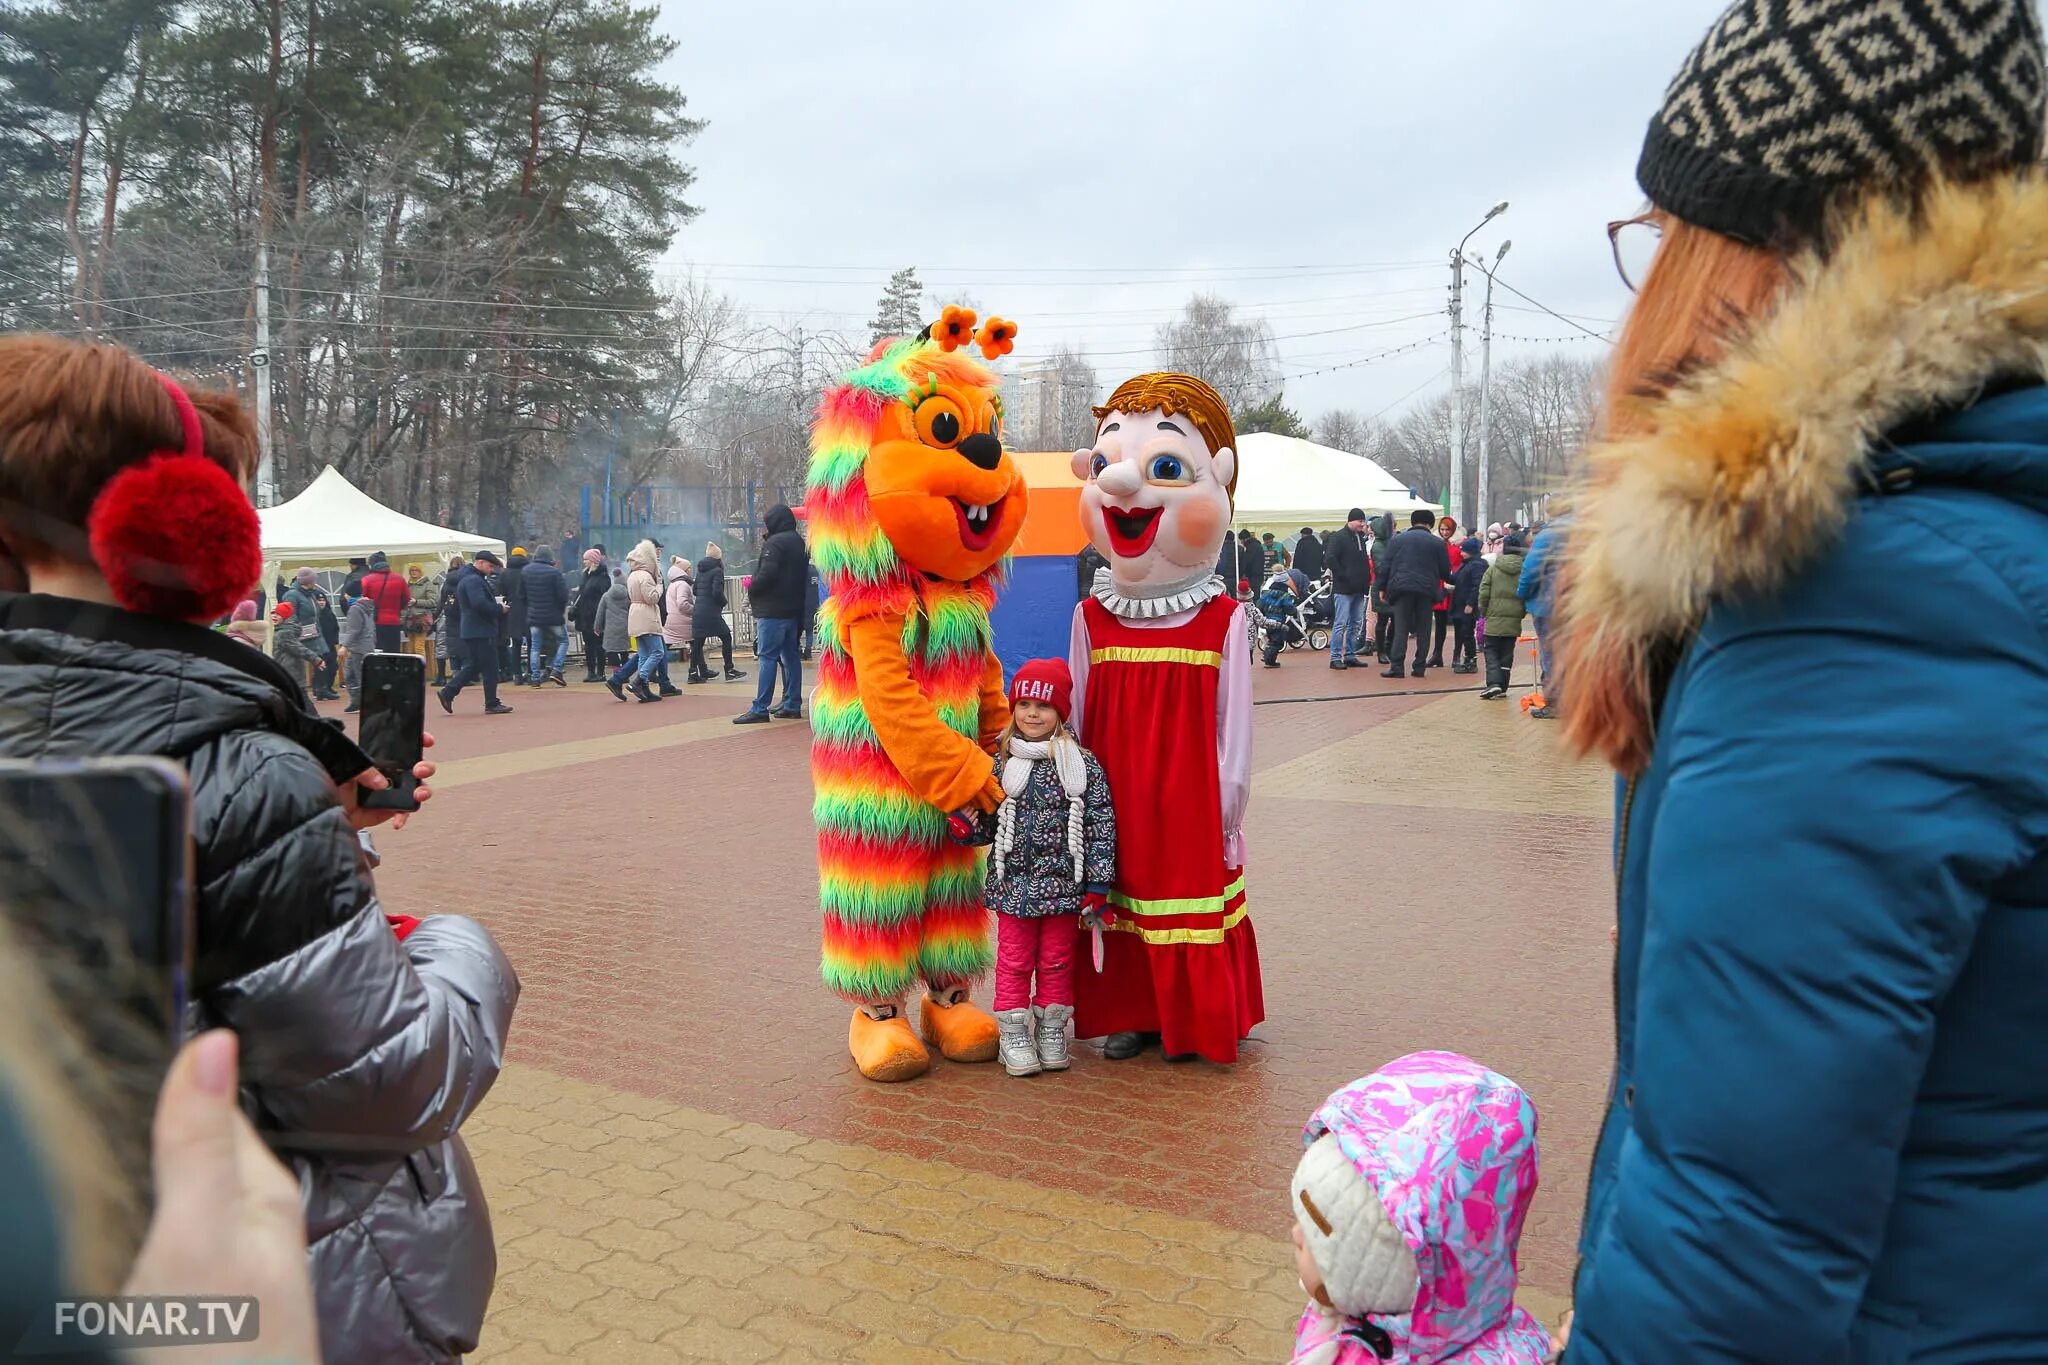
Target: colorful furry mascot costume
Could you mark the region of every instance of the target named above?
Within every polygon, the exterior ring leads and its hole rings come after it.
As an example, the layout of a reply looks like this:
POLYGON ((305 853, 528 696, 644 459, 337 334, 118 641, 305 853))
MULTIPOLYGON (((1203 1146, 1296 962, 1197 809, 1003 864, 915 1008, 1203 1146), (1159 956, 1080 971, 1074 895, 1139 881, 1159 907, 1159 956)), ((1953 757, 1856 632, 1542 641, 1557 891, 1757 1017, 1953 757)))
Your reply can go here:
MULTIPOLYGON (((999 1037, 993 1017, 967 1001, 967 986, 992 966, 990 920, 982 899, 981 853, 949 838, 950 813, 994 809, 1003 795, 990 754, 1009 717, 1001 668, 990 647, 989 615, 1006 556, 1024 522, 1027 496, 1020 472, 1001 446, 1001 407, 992 373, 955 349, 973 336, 974 314, 949 307, 944 318, 913 339, 886 341, 822 400, 814 433, 806 502, 812 553, 829 593, 819 612, 820 667, 812 704, 814 772, 823 918, 822 973, 826 984, 856 1004, 848 1041, 857 1066, 870 1080, 908 1080, 929 1068, 928 1042, 954 1061, 992 1061, 999 1037), (903 1014, 908 993, 922 980, 921 1041, 903 1014)), ((989 358, 1009 351, 1014 325, 992 318, 978 337, 989 358)))

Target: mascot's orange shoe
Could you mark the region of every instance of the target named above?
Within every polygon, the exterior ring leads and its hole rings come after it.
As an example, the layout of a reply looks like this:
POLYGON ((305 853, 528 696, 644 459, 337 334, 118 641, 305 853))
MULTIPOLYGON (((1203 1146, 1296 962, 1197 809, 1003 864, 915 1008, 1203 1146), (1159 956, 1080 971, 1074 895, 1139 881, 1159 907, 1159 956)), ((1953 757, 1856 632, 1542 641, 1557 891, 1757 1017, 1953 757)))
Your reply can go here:
POLYGON ((920 1031, 927 1043, 935 1044, 948 1060, 965 1063, 988 1062, 996 1059, 999 1040, 999 1028, 993 1016, 967 999, 964 992, 958 992, 952 1004, 940 1005, 928 993, 922 998, 920 1031))
POLYGON ((881 1082, 907 1081, 925 1073, 930 1067, 930 1054, 900 1013, 891 1019, 879 1021, 872 1018, 862 1009, 855 1008, 850 1026, 849 1048, 859 1070, 868 1079, 881 1082))

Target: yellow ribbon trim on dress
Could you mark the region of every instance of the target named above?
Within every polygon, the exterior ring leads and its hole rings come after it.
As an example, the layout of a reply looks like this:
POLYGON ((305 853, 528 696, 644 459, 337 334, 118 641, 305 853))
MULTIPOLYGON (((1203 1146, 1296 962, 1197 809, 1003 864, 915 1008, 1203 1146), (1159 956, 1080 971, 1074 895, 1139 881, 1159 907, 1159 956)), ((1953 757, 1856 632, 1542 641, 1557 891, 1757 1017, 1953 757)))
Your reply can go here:
POLYGON ((1161 916, 1224 913, 1229 903, 1245 891, 1245 876, 1241 874, 1218 896, 1144 900, 1131 897, 1114 891, 1108 898, 1112 905, 1139 915, 1161 916))
POLYGON ((1120 920, 1109 927, 1114 931, 1137 933, 1147 945, 1194 944, 1205 945, 1219 945, 1224 941, 1227 931, 1244 919, 1248 911, 1248 905, 1242 905, 1226 916, 1220 928, 1213 929, 1179 928, 1159 930, 1149 930, 1132 921, 1120 920))
POLYGON ((1092 650, 1090 654, 1091 665, 1109 662, 1132 663, 1166 662, 1220 668, 1223 658, 1221 652, 1171 647, 1150 647, 1108 646, 1092 650))
POLYGON ((1110 904, 1135 916, 1167 916, 1209 914, 1224 914, 1221 926, 1214 928, 1193 928, 1147 929, 1135 920, 1119 919, 1111 928, 1116 931, 1137 933, 1146 944, 1221 944, 1226 932, 1245 917, 1249 906, 1240 904, 1236 910, 1224 913, 1229 903, 1245 892, 1245 877, 1241 874, 1219 896, 1141 900, 1115 892, 1109 898, 1110 904))

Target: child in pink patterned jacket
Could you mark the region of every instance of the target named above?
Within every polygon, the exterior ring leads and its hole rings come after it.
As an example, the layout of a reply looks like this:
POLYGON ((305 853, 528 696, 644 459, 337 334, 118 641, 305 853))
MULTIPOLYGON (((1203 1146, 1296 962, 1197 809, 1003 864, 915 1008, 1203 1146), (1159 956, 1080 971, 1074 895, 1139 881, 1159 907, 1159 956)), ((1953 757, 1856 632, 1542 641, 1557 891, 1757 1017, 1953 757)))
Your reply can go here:
POLYGON ((1421 1052, 1404 1057, 1334 1093, 1305 1125, 1304 1153, 1291 1182, 1297 1264, 1310 1303, 1298 1327, 1294 1365, 1358 1365, 1385 1360, 1408 1365, 1542 1365, 1551 1341, 1538 1321, 1515 1305, 1517 1243, 1538 1181, 1537 1116, 1532 1101, 1511 1081, 1454 1052, 1421 1052))

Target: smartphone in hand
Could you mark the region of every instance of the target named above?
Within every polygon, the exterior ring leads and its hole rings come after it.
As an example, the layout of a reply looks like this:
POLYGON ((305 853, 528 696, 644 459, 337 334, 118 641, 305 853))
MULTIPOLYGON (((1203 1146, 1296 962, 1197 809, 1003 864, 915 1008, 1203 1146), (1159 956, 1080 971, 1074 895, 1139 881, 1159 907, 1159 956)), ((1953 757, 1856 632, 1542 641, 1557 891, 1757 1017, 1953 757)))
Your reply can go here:
POLYGON ((425 710, 425 660, 417 655, 392 653, 367 654, 361 662, 361 708, 359 714, 359 743, 391 786, 382 790, 360 790, 359 803, 366 809, 413 811, 419 809, 414 768, 422 759, 425 710))
POLYGON ((146 1027, 160 1030, 172 1047, 183 1041, 194 951, 191 804, 187 773, 177 764, 153 756, 0 763, 0 896, 31 953, 62 955, 72 966, 104 981, 106 1002, 137 1015, 146 1027))

